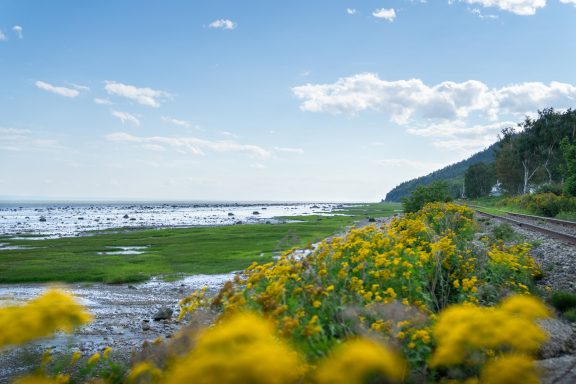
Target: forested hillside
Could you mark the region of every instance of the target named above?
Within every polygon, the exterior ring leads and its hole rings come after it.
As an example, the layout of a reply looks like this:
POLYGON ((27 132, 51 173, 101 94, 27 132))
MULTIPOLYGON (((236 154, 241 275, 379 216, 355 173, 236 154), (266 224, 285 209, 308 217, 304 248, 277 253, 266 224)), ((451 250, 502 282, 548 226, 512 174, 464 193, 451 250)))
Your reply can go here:
POLYGON ((417 186, 424 186, 436 181, 444 181, 448 183, 449 192, 454 198, 459 197, 464 190, 467 197, 475 198, 487 195, 496 181, 499 182, 500 192, 507 195, 523 195, 529 193, 551 191, 569 196, 576 196, 576 110, 569 109, 562 112, 549 108, 538 112, 538 117, 534 119, 527 117, 518 125, 519 129, 507 128, 502 131, 498 142, 467 159, 421 177, 404 182, 390 191, 386 196, 385 201, 400 201, 414 191, 417 186))
POLYGON ((486 149, 473 155, 467 159, 451 165, 421 177, 404 182, 392 189, 385 197, 385 201, 390 202, 396 202, 401 201, 402 197, 408 196, 418 185, 427 185, 433 182, 442 180, 447 181, 453 194, 457 197, 461 192, 465 174, 469 166, 478 163, 493 163, 495 160, 495 153, 498 143, 495 143, 486 149))

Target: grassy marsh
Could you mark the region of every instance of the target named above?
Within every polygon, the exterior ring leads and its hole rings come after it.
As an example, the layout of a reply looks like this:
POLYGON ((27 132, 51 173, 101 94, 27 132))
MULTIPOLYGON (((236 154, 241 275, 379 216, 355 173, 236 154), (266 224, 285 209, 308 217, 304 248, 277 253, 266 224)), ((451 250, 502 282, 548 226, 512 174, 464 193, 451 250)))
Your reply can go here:
POLYGON ((24 249, 0 250, 0 283, 43 282, 96 282, 117 283, 143 281, 154 275, 162 275, 168 278, 174 278, 180 274, 207 274, 224 273, 243 269, 255 261, 270 261, 275 254, 296 246, 303 247, 340 231, 360 220, 370 217, 383 217, 391 215, 401 208, 400 204, 377 204, 349 205, 337 212, 342 215, 328 216, 309 215, 285 218, 295 221, 281 224, 264 224, 205 227, 107 231, 86 236, 39 240, 0 237, 0 241, 9 245, 22 247, 24 249), (142 254, 113 254, 119 247, 145 247, 142 254))

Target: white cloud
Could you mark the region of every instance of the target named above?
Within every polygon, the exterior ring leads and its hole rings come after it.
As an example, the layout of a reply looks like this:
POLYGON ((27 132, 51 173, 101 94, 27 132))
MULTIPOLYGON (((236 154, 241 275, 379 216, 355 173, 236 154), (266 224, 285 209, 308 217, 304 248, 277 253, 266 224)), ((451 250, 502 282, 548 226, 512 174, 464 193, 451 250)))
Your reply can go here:
POLYGON ((17 25, 14 25, 12 29, 19 39, 22 39, 23 37, 23 28, 21 26, 17 25))
POLYGON ((128 123, 132 124, 136 126, 140 126, 140 122, 138 118, 130 113, 117 111, 111 111, 112 115, 117 118, 122 122, 122 124, 128 123))
POLYGON ((0 41, 4 41, 8 39, 7 38, 6 35, 1 31, 3 30, 0 30, 0 41))
POLYGON ((498 19, 498 16, 493 14, 483 14, 480 9, 476 8, 472 8, 474 9, 469 9, 469 12, 478 16, 480 19, 485 20, 494 20, 498 19))
POLYGON ((86 86, 76 84, 72 83, 68 84, 79 91, 84 91, 89 92, 90 90, 90 88, 86 86))
POLYGON ((352 8, 347 8, 346 10, 347 14, 351 15, 355 15, 357 12, 357 10, 352 8))
POLYGON ((237 27, 237 23, 227 19, 218 19, 209 24, 209 28, 217 29, 232 30, 236 28, 237 27))
POLYGON ((230 137, 236 139, 240 137, 238 135, 228 131, 220 131, 219 133, 220 135, 230 137))
POLYGON ((438 137, 475 136, 488 134, 494 138, 503 129, 507 127, 515 127, 518 123, 510 121, 505 121, 488 124, 469 125, 463 121, 452 121, 450 122, 444 122, 436 124, 431 124, 420 128, 412 127, 408 128, 407 132, 414 135, 425 137, 438 137))
POLYGON ((461 153, 464 155, 471 155, 489 146, 497 141, 497 137, 490 135, 485 135, 480 137, 470 138, 461 138, 445 140, 437 140, 432 143, 436 148, 444 149, 461 153))
POLYGON ((273 147, 274 150, 278 152, 292 153, 295 154, 303 154, 304 152, 305 151, 301 148, 280 147, 273 147))
POLYGON ((576 6, 576 0, 560 0, 561 3, 566 4, 572 4, 576 6))
POLYGON ((169 123, 180 126, 188 128, 192 127, 194 125, 189 121, 183 120, 172 118, 173 117, 162 116, 162 120, 169 123))
POLYGON ((514 13, 515 14, 524 16, 533 15, 536 13, 537 9, 546 7, 546 0, 462 0, 469 4, 479 4, 485 7, 496 7, 502 10, 514 13))
POLYGON ((31 131, 26 129, 8 128, 4 128, 0 127, 0 140, 4 140, 17 138, 21 138, 31 133, 31 131))
POLYGON ((45 82, 41 81, 36 81, 35 86, 40 89, 57 94, 63 96, 71 98, 75 98, 79 95, 79 91, 75 89, 55 86, 45 82))
POLYGON ((39 150, 59 148, 63 148, 59 144, 57 140, 44 138, 35 137, 35 134, 31 131, 26 129, 8 128, 4 128, 0 127, 0 150, 7 151, 16 151, 39 150))
POLYGON ((117 132, 106 136, 107 139, 114 142, 129 142, 144 145, 153 145, 158 147, 170 147, 182 153, 191 153, 195 155, 203 155, 205 150, 209 150, 217 152, 243 152, 263 158, 271 157, 271 152, 256 145, 247 144, 243 144, 231 141, 212 141, 191 137, 165 137, 161 136, 145 137, 141 137, 122 132, 117 132))
POLYGON ((111 81, 106 81, 105 90, 111 95, 116 95, 124 97, 144 105, 156 108, 160 106, 160 102, 172 96, 168 93, 160 90, 156 90, 149 88, 139 88, 134 86, 111 81))
POLYGON ((340 79, 331 84, 308 84, 292 88, 294 95, 303 101, 300 108, 304 111, 354 115, 367 110, 375 110, 387 113, 393 122, 405 125, 418 118, 433 120, 452 120, 466 118, 475 113, 495 121, 500 114, 524 115, 529 112, 548 107, 563 108, 573 106, 576 99, 576 86, 567 83, 553 82, 546 84, 538 82, 529 82, 509 85, 499 88, 491 88, 478 80, 470 80, 459 83, 448 81, 433 85, 427 85, 421 80, 415 79, 391 81, 381 80, 376 74, 363 73, 340 79))
POLYGON ((394 21, 396 17, 396 13, 394 9, 392 8, 388 9, 383 8, 379 9, 376 9, 372 14, 374 17, 384 19, 390 22, 394 21))
POLYGON ((498 134, 505 128, 509 128, 518 129, 517 122, 509 121, 505 121, 487 124, 468 124, 463 121, 454 121, 435 124, 422 128, 408 128, 408 133, 419 136, 433 138, 432 145, 438 148, 457 152, 463 155, 470 155, 487 147, 497 141, 498 134))
POLYGON ((99 98, 95 98, 93 99, 94 103, 101 105, 112 105, 113 103, 108 99, 99 98))

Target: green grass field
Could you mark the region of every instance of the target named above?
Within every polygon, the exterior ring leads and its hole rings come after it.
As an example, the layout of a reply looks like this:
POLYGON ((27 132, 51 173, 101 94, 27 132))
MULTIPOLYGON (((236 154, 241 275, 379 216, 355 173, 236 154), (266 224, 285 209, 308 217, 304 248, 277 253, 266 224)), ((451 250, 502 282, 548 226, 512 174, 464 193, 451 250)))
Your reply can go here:
POLYGON ((109 231, 85 236, 43 240, 14 240, 7 237, 0 237, 1 242, 34 249, 0 250, 0 283, 39 282, 96 282, 117 283, 141 281, 155 275, 162 275, 166 278, 176 278, 181 274, 210 274, 230 272, 243 269, 255 261, 271 261, 273 255, 296 246, 303 247, 340 231, 367 217, 383 217, 391 215, 401 208, 400 204, 378 204, 348 205, 335 216, 304 216, 286 218, 299 221, 280 224, 237 225, 233 226, 109 231), (139 255, 120 255, 100 254, 121 246, 146 246, 144 253, 139 255))

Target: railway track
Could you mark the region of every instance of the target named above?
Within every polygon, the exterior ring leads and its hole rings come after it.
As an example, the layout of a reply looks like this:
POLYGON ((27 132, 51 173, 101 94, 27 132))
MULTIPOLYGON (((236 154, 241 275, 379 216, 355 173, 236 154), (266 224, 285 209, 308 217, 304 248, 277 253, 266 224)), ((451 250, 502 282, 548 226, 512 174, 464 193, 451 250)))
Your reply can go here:
POLYGON ((500 211, 505 215, 503 216, 491 214, 481 210, 484 207, 473 206, 469 206, 479 214, 486 217, 495 218, 518 226, 525 229, 541 233, 557 239, 572 245, 576 245, 576 237, 575 235, 545 227, 541 224, 551 224, 557 226, 561 226, 566 229, 576 232, 576 222, 572 222, 563 220, 532 215, 519 214, 505 211, 500 211))

